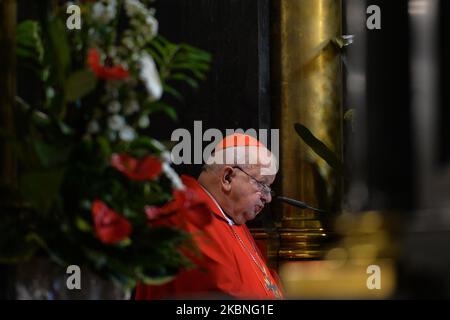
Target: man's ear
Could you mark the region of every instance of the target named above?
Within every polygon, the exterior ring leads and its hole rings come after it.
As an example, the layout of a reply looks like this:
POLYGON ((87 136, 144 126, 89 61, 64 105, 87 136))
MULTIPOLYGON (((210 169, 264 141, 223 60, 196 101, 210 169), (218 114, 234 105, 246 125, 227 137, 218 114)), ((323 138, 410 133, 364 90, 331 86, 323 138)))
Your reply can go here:
POLYGON ((221 181, 222 187, 227 191, 231 190, 231 182, 233 178, 233 168, 227 166, 222 170, 221 181))

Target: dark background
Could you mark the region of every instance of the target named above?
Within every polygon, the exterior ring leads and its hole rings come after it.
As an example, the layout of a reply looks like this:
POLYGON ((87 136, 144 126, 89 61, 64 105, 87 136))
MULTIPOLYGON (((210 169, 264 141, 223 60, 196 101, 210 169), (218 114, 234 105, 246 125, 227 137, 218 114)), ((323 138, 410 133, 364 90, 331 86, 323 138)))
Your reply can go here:
MULTIPOLYGON (((182 87, 184 101, 176 103, 180 121, 174 122, 163 115, 152 118, 150 134, 161 139, 170 140, 170 133, 177 128, 185 128, 192 132, 194 120, 202 120, 204 131, 209 128, 217 128, 223 131, 227 128, 275 128, 276 110, 272 99, 271 82, 277 70, 270 71, 271 59, 275 53, 270 51, 272 40, 270 30, 274 23, 272 7, 274 0, 156 0, 155 5, 161 34, 173 42, 184 42, 210 52, 213 59, 211 69, 197 91, 182 87)), ((355 67, 366 76, 366 95, 352 101, 363 101, 353 107, 360 111, 357 127, 362 130, 354 136, 357 141, 353 161, 357 164, 354 176, 362 179, 369 193, 363 210, 401 209, 405 211, 411 220, 415 214, 414 176, 413 137, 414 129, 411 124, 410 40, 414 37, 409 33, 407 0, 349 0, 343 2, 347 8, 358 2, 366 5, 375 4, 382 8, 382 30, 364 31, 365 43, 356 38, 354 44, 347 49, 349 53, 359 45, 364 45, 366 53, 364 63, 355 67)), ((399 272, 400 297, 449 297, 450 288, 448 242, 448 229, 439 233, 433 229, 423 231, 420 235, 411 233, 412 245, 404 251, 404 255, 421 254, 422 269, 412 270, 410 260, 406 259, 399 272)), ((450 78, 450 41, 449 37, 450 1, 440 0, 440 68, 441 98, 438 121, 435 125, 439 128, 439 148, 437 152, 440 166, 450 165, 450 78)), ((13 282, 9 277, 13 272, 13 267, 0 269, 0 298, 13 297, 13 282)), ((32 98, 37 92, 33 90, 35 83, 19 70, 18 79, 18 94, 32 98)), ((20 0, 18 9, 19 19, 37 17, 35 1, 20 0)), ((196 176, 201 168, 197 166, 178 166, 177 171, 196 176)), ((350 34, 354 32, 350 24, 344 32, 350 34)), ((344 91, 344 102, 353 100, 344 91)), ((350 67, 356 61, 348 60, 350 67)))
POLYGON ((449 165, 450 161, 450 1, 441 1, 440 6, 440 33, 441 43, 440 48, 441 78, 441 101, 440 120, 439 127, 440 131, 439 138, 440 152, 439 157, 440 163, 449 165))
MULTIPOLYGON (((169 134, 176 128, 184 128, 193 133, 194 120, 202 120, 203 132, 209 128, 217 128, 225 134, 225 129, 250 129, 269 128, 271 124, 270 102, 269 45, 269 0, 248 0, 244 1, 232 0, 223 1, 211 0, 159 0, 155 2, 156 16, 160 23, 159 33, 174 42, 184 42, 209 52, 212 56, 212 65, 206 81, 201 83, 197 92, 187 88, 181 89, 185 97, 184 101, 176 104, 180 121, 175 123, 164 116, 152 119, 151 132, 155 137, 170 140, 169 134)), ((197 176, 200 170, 201 165, 191 166, 181 165, 176 168, 181 173, 186 173, 197 176)))

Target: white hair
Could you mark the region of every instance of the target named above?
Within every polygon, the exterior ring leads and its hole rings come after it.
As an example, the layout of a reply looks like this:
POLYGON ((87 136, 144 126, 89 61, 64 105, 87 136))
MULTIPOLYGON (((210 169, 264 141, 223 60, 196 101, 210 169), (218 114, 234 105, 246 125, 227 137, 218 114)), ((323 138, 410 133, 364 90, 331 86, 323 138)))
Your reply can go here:
POLYGON ((222 167, 225 165, 238 165, 244 169, 250 167, 259 166, 261 171, 261 175, 275 175, 278 170, 278 162, 275 156, 267 148, 258 146, 235 146, 219 150, 213 153, 206 161, 205 168, 217 169, 222 167))

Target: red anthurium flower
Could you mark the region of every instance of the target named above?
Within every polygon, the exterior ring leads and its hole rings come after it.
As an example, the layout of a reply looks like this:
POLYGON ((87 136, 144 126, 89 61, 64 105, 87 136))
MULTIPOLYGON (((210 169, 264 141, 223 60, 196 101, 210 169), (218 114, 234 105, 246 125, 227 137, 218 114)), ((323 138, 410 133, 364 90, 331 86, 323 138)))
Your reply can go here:
POLYGON ((156 178, 160 175, 162 166, 161 161, 157 158, 152 156, 148 156, 144 158, 140 159, 136 159, 132 157, 125 154, 113 154, 111 160, 111 165, 116 169, 131 179, 141 181, 148 180, 152 180, 156 178))
MULTIPOLYGON (((173 199, 169 202, 161 207, 151 206, 146 206, 144 209, 146 214, 149 221, 154 220, 173 214, 178 213, 185 214, 202 211, 202 213, 209 210, 205 199, 196 191, 192 189, 186 189, 182 190, 173 190, 173 199)), ((205 214, 201 214, 198 216, 202 216, 207 220, 209 220, 209 216, 205 214)), ((205 221, 206 224, 209 221, 205 221)))
POLYGON ((129 236, 132 230, 132 227, 128 220, 108 207, 105 203, 99 200, 95 200, 92 205, 91 210, 92 216, 94 221, 95 229, 97 235, 101 242, 108 244, 114 244, 119 242, 123 240, 129 236))
POLYGON ((124 79, 129 77, 128 71, 121 66, 106 66, 100 63, 100 54, 95 48, 91 48, 88 53, 87 61, 90 67, 93 71, 99 78, 113 80, 119 80, 124 79))

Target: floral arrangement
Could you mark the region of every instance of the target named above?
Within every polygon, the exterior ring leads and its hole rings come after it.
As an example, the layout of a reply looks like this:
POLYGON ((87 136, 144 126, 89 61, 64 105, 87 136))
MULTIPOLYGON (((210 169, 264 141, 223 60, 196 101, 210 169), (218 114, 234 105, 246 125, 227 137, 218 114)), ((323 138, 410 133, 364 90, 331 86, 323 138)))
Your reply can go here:
POLYGON ((163 144, 147 134, 152 114, 162 111, 176 120, 176 111, 171 103, 182 97, 176 88, 180 82, 195 88, 204 79, 210 63, 210 54, 186 44, 175 44, 158 35, 158 22, 148 0, 119 0, 81 1, 43 1, 39 3, 45 13, 39 21, 24 21, 17 28, 17 54, 19 66, 37 80, 40 99, 29 101, 24 97, 18 97, 15 113, 16 135, 11 138, 19 165, 19 182, 17 190, 13 190, 10 202, 20 203, 20 212, 14 215, 8 214, 0 225, 0 262, 13 263, 27 259, 39 252, 46 252, 55 261, 64 266, 72 264, 83 265, 117 282, 125 288, 131 288, 139 281, 150 283, 161 283, 173 278, 181 267, 189 267, 192 263, 182 254, 183 248, 192 248, 189 235, 174 228, 159 226, 155 222, 164 215, 176 214, 204 204, 200 201, 194 201, 193 191, 186 188, 170 164, 170 153, 163 144), (82 29, 69 31, 64 24, 67 18, 66 7, 72 3, 81 8, 82 29))

